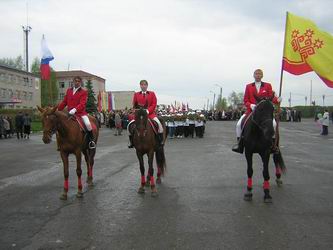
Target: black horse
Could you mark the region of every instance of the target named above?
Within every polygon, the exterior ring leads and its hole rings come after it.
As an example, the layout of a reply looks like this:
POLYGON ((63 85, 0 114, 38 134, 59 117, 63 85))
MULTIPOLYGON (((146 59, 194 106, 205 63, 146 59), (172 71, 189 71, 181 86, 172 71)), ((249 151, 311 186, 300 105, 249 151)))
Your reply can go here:
MULTIPOLYGON (((130 131, 133 136, 133 142, 139 162, 140 166, 141 178, 141 184, 139 188, 138 193, 145 193, 144 187, 150 184, 153 197, 157 196, 157 191, 154 179, 154 173, 153 164, 154 154, 156 154, 156 158, 157 168, 158 169, 156 183, 161 183, 161 175, 163 175, 166 167, 166 163, 163 145, 159 145, 157 136, 154 131, 152 123, 149 121, 146 109, 141 107, 135 110, 135 123, 130 127, 130 131), (148 163, 149 167, 148 172, 147 179, 145 179, 145 173, 144 162, 143 157, 146 153, 148 157, 148 163)), ((164 130, 163 137, 164 142, 166 138, 166 130, 164 122, 160 120, 162 124, 164 130)))
MULTIPOLYGON (((270 178, 269 171, 269 164, 270 154, 272 153, 272 149, 274 138, 273 117, 274 107, 272 101, 273 97, 269 98, 260 98, 256 96, 257 103, 255 111, 251 115, 248 121, 243 128, 243 133, 245 152, 247 163, 247 173, 248 177, 247 190, 243 198, 248 201, 252 200, 252 174, 253 176, 252 158, 254 153, 258 153, 261 157, 263 164, 263 172, 264 182, 263 186, 264 192, 264 202, 268 203, 272 202, 272 198, 270 194, 270 186, 269 182, 270 178)), ((281 173, 285 171, 285 166, 281 152, 278 148, 274 151, 273 158, 276 169, 277 184, 282 184, 280 179, 281 173)))

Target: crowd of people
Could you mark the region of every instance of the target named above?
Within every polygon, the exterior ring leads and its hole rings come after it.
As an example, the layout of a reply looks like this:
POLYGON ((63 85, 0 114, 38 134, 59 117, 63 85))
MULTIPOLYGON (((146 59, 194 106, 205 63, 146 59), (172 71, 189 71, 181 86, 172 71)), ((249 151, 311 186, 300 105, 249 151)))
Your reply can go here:
MULTIPOLYGON (((185 138, 189 137, 194 138, 194 137, 203 138, 204 134, 205 126, 207 115, 199 110, 195 111, 187 111, 171 112, 167 110, 158 110, 158 116, 162 118, 164 121, 167 129, 166 133, 170 139, 177 138, 185 138)), ((101 112, 96 115, 100 123, 111 129, 114 129, 114 135, 117 136, 122 135, 122 131, 127 129, 133 110, 129 109, 124 110, 119 110, 108 112, 101 112)))
POLYGON ((15 132, 17 136, 17 139, 29 139, 30 137, 32 120, 29 114, 27 113, 23 114, 21 111, 15 116, 14 123, 10 116, 0 115, 0 139, 5 139, 13 137, 15 132))

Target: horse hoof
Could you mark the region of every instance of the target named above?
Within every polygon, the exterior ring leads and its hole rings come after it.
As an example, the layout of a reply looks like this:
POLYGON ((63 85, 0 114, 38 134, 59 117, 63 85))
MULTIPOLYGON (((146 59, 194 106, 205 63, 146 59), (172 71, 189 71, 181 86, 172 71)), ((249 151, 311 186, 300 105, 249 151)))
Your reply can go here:
POLYGON ((244 200, 247 201, 252 201, 252 198, 253 194, 249 192, 248 192, 244 194, 244 200))
POLYGON ((152 191, 151 196, 155 198, 156 197, 158 197, 158 195, 157 191, 152 191))
POLYGON ((161 184, 162 182, 160 177, 159 176, 156 180, 156 182, 157 184, 161 184))
POLYGON ((146 182, 145 185, 145 187, 150 187, 150 183, 148 182, 146 182))
POLYGON ((83 198, 83 193, 81 192, 77 192, 76 197, 79 198, 83 198))
POLYGON ((281 179, 276 179, 276 182, 278 186, 281 186, 283 183, 281 179))
POLYGON ((145 191, 144 187, 140 187, 138 190, 139 195, 140 194, 144 194, 145 192, 145 191))
POLYGON ((267 196, 267 198, 265 195, 264 199, 264 203, 272 203, 272 197, 271 196, 267 196))
POLYGON ((58 197, 62 200, 67 200, 67 194, 64 193, 60 195, 62 196, 58 197))

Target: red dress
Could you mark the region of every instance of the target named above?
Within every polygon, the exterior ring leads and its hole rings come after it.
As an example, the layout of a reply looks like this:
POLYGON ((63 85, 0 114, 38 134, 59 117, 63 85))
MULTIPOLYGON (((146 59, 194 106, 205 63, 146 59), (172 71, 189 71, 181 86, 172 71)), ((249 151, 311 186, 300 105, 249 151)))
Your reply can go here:
MULTIPOLYGON (((251 104, 256 104, 256 102, 255 95, 259 97, 272 97, 273 95, 272 87, 270 83, 262 82, 258 93, 255 83, 251 83, 246 85, 246 87, 244 97, 244 105, 245 105, 247 109, 246 114, 252 113, 251 112, 251 104)), ((275 96, 272 101, 274 104, 278 104, 277 98, 275 96)))
POLYGON ((69 111, 75 107, 76 111, 75 115, 82 116, 87 114, 86 110, 86 106, 88 94, 87 90, 81 87, 75 92, 77 93, 73 94, 73 88, 71 88, 67 89, 66 94, 63 101, 58 105, 58 109, 59 111, 63 110, 67 105, 68 112, 69 111))
POLYGON ((155 93, 152 91, 146 91, 146 94, 144 94, 140 91, 141 92, 136 92, 133 97, 133 107, 136 107, 137 105, 141 106, 146 107, 149 112, 148 117, 150 119, 152 119, 156 117, 156 113, 155 112, 157 104, 157 99, 155 93))

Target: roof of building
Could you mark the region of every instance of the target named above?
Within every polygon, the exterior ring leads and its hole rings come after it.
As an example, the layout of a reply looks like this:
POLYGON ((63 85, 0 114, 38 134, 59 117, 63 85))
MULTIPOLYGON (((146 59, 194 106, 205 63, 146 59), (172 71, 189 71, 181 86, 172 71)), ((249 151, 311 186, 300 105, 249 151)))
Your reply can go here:
POLYGON ((89 73, 81 70, 72 70, 68 71, 56 71, 56 78, 74 78, 76 76, 85 77, 89 77, 96 78, 100 80, 105 81, 105 79, 101 77, 89 73))
POLYGON ((15 71, 14 72, 23 74, 32 76, 40 78, 40 75, 39 74, 35 74, 30 72, 24 71, 26 70, 22 70, 6 65, 0 63, 0 68, 11 71, 15 71))

